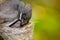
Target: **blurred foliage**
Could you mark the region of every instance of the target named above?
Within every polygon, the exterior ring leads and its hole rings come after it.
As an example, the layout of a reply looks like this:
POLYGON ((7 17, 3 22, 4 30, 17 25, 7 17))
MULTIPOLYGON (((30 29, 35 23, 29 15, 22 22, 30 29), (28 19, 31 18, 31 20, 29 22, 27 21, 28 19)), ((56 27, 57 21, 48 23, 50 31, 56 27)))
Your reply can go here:
POLYGON ((0 0, 0 4, 1 3, 5 2, 5 0, 0 0))
POLYGON ((0 35, 0 40, 5 40, 1 37, 0 35))
POLYGON ((34 22, 35 26, 34 31, 34 39, 37 40, 60 40, 60 0, 27 0, 29 1, 23 0, 27 2, 27 3, 31 3, 32 7, 32 15, 33 13, 31 21, 34 22))

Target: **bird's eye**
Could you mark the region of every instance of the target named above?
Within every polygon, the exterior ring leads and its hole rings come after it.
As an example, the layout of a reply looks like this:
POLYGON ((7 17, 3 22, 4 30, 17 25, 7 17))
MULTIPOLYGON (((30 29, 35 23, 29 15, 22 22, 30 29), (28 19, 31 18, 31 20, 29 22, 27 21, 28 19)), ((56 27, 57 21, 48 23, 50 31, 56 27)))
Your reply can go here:
POLYGON ((17 3, 17 8, 19 8, 19 5, 17 3))
POLYGON ((19 9, 19 5, 17 4, 15 4, 13 8, 15 9, 13 10, 18 10, 19 9))

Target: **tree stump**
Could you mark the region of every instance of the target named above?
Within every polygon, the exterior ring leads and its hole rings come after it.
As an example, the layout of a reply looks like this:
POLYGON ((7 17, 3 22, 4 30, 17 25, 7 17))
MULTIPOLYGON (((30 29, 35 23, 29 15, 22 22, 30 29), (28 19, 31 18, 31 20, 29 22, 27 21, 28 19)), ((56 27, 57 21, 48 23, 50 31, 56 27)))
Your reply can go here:
POLYGON ((14 28, 8 27, 6 27, 1 25, 0 28, 0 36, 5 40, 34 40, 33 37, 34 26, 33 23, 30 23, 26 25, 21 28, 17 28, 13 27, 14 28))

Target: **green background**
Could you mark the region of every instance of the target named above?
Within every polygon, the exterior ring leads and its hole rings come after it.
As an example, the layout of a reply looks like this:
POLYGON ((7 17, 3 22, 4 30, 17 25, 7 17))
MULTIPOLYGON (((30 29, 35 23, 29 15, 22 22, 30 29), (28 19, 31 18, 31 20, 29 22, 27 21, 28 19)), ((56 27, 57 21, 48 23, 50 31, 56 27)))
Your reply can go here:
POLYGON ((33 13, 31 21, 34 22, 35 26, 34 31, 34 40, 60 40, 60 0, 25 0, 25 2, 30 3, 32 6, 32 15, 33 13))

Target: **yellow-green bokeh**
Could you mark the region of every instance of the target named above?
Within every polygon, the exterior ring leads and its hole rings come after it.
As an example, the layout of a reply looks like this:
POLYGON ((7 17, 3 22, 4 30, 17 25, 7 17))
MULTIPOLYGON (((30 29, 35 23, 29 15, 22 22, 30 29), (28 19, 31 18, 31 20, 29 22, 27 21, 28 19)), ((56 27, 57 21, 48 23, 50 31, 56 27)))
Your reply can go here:
POLYGON ((34 22, 35 26, 34 31, 34 40, 60 40, 60 0, 29 0, 33 2, 31 2, 32 8, 32 15, 33 13, 31 21, 34 22))

